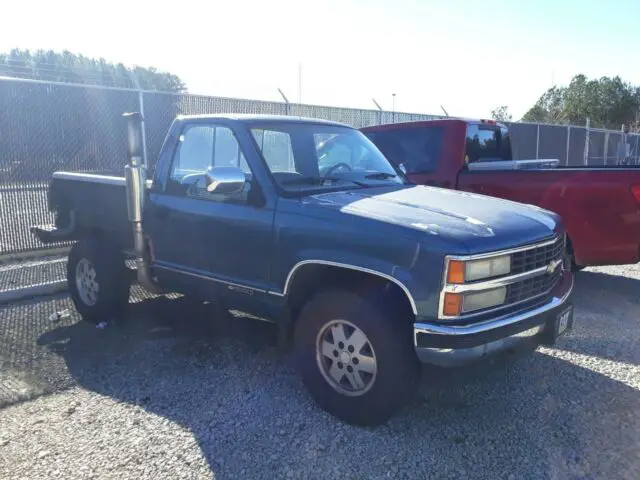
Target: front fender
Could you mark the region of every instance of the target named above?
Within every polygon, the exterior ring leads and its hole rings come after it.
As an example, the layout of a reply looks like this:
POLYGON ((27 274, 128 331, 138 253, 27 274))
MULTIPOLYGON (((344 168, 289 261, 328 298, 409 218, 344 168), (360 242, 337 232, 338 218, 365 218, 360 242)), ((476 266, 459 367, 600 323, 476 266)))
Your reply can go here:
POLYGON ((424 312, 426 305, 437 301, 438 290, 430 287, 431 280, 438 284, 442 267, 435 268, 434 275, 429 275, 424 266, 426 259, 420 244, 416 243, 411 253, 402 264, 363 255, 334 250, 303 250, 283 264, 276 283, 280 288, 269 292, 276 295, 286 296, 290 290, 296 275, 307 265, 324 265, 358 271, 377 276, 392 282, 402 289, 407 298, 416 317, 421 317, 420 312, 424 312))

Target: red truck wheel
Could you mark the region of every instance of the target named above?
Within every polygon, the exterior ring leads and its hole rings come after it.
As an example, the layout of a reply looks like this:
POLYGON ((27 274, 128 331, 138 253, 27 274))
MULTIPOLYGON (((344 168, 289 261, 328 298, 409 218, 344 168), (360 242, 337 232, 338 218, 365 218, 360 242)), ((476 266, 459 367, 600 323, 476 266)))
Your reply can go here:
POLYGON ((373 303, 351 292, 340 290, 317 293, 303 308, 296 324, 294 339, 297 364, 303 383, 321 408, 349 424, 368 426, 384 423, 407 402, 417 389, 420 372, 420 367, 414 352, 410 324, 387 314, 373 303))
POLYGON ((567 242, 565 255, 566 255, 568 265, 569 265, 572 272, 575 272, 583 270, 585 266, 578 265, 575 260, 575 256, 573 251, 573 247, 570 239, 568 239, 567 242))

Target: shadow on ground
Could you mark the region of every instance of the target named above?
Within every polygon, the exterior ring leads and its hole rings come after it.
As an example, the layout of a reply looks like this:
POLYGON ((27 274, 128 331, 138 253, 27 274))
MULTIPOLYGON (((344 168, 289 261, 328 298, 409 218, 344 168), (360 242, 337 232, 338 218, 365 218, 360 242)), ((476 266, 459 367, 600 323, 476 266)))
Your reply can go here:
POLYGON ((628 301, 640 304, 640 278, 633 278, 625 276, 608 274, 603 272, 586 270, 577 273, 575 276, 576 280, 574 298, 581 303, 598 300, 603 296, 612 294, 628 301))
MULTIPOLYGON (((360 464, 393 478, 433 477, 514 478, 640 478, 637 446, 640 441, 640 424, 637 413, 640 403, 638 391, 624 383, 564 359, 538 352, 507 362, 501 359, 454 371, 426 370, 421 398, 386 425, 375 429, 359 429, 344 425, 315 407, 295 376, 291 358, 275 354, 275 328, 266 323, 239 317, 214 318, 217 311, 208 305, 198 305, 181 298, 173 300, 159 297, 131 305, 128 327, 99 329, 81 322, 54 328, 37 341, 63 358, 72 377, 81 387, 141 407, 191 430, 217 479, 267 475, 282 478, 286 470, 301 478, 358 478, 360 464), (396 465, 413 465, 414 471, 397 471, 396 465), (349 466, 350 470, 335 470, 336 465, 349 466)), ((601 284, 596 275, 583 272, 579 281, 582 285, 601 284)), ((563 348, 581 350, 571 335, 563 341, 563 348)), ((614 292, 634 287, 621 280, 619 286, 605 281, 614 292)))

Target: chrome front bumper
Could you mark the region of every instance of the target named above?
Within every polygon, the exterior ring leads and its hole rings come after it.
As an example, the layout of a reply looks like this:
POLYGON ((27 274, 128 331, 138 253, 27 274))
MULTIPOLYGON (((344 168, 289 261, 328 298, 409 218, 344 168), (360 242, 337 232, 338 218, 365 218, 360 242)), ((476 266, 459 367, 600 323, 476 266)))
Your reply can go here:
POLYGON ((571 305, 570 296, 572 292, 574 280, 571 272, 565 271, 561 282, 556 286, 549 301, 542 305, 533 309, 479 323, 461 326, 456 326, 439 323, 414 323, 414 344, 417 355, 421 362, 446 367, 458 366, 473 362, 485 356, 521 346, 527 343, 536 345, 554 343, 555 321, 559 314, 571 305))

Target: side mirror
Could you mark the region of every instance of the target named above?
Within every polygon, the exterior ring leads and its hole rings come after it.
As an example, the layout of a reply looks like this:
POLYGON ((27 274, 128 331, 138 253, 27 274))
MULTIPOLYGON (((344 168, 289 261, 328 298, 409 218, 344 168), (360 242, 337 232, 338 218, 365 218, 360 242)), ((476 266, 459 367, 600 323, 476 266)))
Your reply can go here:
POLYGON ((406 176, 407 172, 406 167, 404 163, 400 163, 402 164, 399 164, 399 168, 406 176))
POLYGON ((207 187, 206 186, 208 193, 227 194, 233 194, 241 192, 246 182, 246 175, 239 167, 210 167, 205 174, 207 187))

